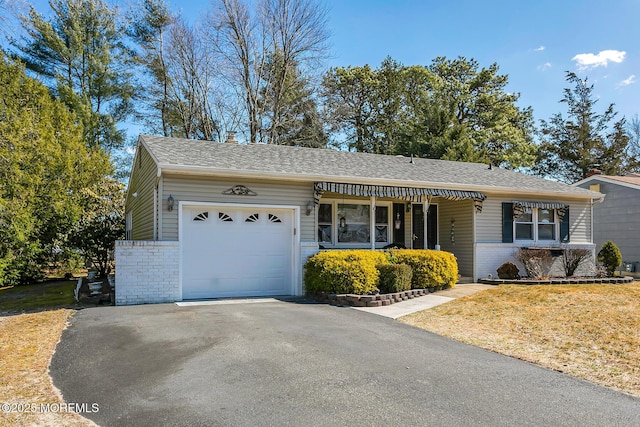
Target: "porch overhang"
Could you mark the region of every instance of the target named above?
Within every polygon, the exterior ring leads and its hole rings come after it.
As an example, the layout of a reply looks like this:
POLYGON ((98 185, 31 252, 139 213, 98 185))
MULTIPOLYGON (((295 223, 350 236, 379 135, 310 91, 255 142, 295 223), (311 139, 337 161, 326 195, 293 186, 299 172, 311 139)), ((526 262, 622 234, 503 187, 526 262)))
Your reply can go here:
POLYGON ((359 184, 328 182, 314 182, 314 203, 317 207, 324 192, 329 192, 346 195, 366 197, 386 197, 398 199, 409 202, 419 202, 425 197, 440 197, 452 201, 471 199, 473 201, 476 212, 482 212, 482 204, 486 197, 484 193, 472 191, 429 188, 398 186, 391 186, 364 184, 359 184))

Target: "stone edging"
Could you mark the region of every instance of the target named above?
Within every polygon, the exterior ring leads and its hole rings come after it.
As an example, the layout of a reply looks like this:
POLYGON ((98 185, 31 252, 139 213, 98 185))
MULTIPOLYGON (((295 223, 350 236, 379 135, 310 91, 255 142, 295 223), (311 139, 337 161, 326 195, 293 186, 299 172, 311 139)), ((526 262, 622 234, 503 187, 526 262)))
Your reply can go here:
POLYGON ((429 294, 429 289, 414 289, 412 290, 386 294, 368 295, 346 294, 331 294, 322 292, 315 294, 310 294, 309 297, 314 299, 318 302, 338 306, 369 307, 378 307, 385 306, 404 301, 429 294))
POLYGON ((494 285, 505 284, 539 285, 552 284, 619 284, 632 283, 635 279, 629 276, 623 277, 597 278, 554 278, 546 280, 535 280, 521 279, 513 280, 505 279, 479 279, 478 283, 494 285))

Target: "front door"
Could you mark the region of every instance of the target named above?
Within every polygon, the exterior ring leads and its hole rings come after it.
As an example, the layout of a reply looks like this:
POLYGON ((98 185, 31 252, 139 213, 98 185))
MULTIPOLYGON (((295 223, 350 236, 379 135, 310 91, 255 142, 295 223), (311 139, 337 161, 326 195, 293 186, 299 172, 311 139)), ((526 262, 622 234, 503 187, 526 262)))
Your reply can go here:
POLYGON ((421 204, 413 204, 412 207, 412 249, 425 249, 424 242, 424 206, 421 204))
MULTIPOLYGON (((421 204, 412 204, 412 237, 413 241, 412 248, 417 249, 421 249, 425 248, 425 233, 424 206, 421 204)), ((438 207, 435 203, 428 206, 427 217, 427 222, 426 226, 427 230, 427 244, 426 248, 431 249, 435 249, 438 242, 438 207)))

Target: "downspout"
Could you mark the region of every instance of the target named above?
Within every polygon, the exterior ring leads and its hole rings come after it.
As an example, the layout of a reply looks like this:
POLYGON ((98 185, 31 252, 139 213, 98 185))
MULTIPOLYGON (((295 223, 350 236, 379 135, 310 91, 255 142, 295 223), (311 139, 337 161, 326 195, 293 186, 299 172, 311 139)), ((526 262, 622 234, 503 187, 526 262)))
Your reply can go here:
POLYGON ((160 167, 158 167, 155 181, 156 183, 155 187, 156 189, 156 201, 154 204, 154 240, 162 240, 162 217, 163 213, 162 206, 162 196, 163 192, 162 183, 162 171, 160 167))
MULTIPOLYGON (((593 245, 594 243, 594 223, 593 206, 604 202, 605 196, 596 199, 592 199, 591 202, 590 211, 591 209, 590 216, 591 214, 590 221, 590 241, 593 245)), ((594 253, 595 255, 595 250, 594 253)))
POLYGON ((472 225, 473 229, 472 231, 473 241, 472 258, 473 256, 472 267, 472 276, 473 274, 472 281, 475 283, 477 279, 477 237, 476 233, 477 227, 476 220, 477 222, 477 213, 473 199, 472 201, 472 212, 473 218, 472 225))

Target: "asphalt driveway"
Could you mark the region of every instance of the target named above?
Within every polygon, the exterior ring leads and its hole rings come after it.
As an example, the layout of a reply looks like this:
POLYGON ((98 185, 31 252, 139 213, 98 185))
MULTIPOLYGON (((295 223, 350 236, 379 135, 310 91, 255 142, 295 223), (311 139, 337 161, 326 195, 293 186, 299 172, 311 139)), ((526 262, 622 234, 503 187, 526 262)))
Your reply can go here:
POLYGON ((80 311, 72 318, 52 360, 51 373, 54 382, 68 403, 98 403, 100 411, 83 414, 102 426, 254 426, 258 425, 327 426, 347 425, 412 426, 542 425, 555 426, 640 426, 640 400, 524 362, 458 343, 386 318, 347 308, 279 301, 262 303, 179 307, 175 304, 93 308, 80 311))

